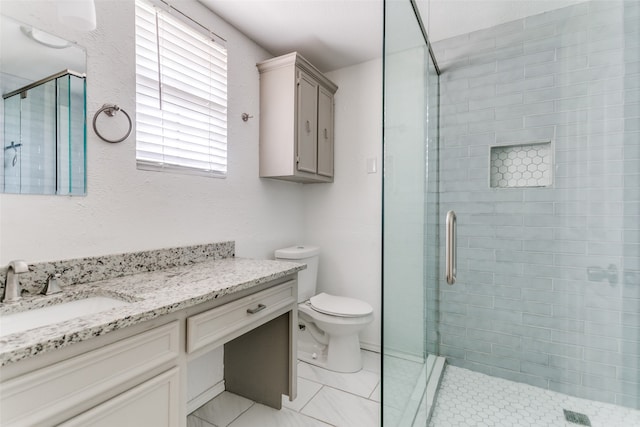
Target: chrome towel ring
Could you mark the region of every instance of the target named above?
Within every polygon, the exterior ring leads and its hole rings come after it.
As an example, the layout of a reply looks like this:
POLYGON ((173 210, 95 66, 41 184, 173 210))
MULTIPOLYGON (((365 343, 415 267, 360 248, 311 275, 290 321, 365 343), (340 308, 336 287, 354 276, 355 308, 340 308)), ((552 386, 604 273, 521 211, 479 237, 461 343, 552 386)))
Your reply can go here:
POLYGON ((113 104, 105 104, 98 110, 97 110, 93 118, 93 127, 94 131, 98 137, 107 142, 112 143, 118 143, 123 141, 128 138, 131 133, 132 129, 132 121, 130 117, 126 111, 122 109, 117 105, 113 104), (102 136, 98 130, 96 124, 97 119, 99 115, 103 112, 110 117, 114 117, 119 110, 124 114, 128 121, 128 130, 124 136, 120 139, 110 140, 102 136))

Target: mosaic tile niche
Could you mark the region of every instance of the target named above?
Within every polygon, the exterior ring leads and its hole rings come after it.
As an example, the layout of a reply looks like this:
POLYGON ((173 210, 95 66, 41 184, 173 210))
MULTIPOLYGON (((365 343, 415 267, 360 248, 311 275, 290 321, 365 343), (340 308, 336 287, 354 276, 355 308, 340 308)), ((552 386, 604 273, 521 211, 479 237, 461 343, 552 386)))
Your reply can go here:
POLYGON ((490 187, 495 188, 543 187, 552 185, 552 151, 550 142, 491 147, 490 172, 490 187))

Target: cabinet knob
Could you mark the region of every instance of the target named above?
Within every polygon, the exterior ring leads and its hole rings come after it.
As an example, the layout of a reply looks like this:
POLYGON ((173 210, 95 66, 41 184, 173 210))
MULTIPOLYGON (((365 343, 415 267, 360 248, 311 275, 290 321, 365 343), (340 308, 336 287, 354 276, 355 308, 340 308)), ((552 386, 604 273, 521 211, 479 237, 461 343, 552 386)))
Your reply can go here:
POLYGON ((311 132, 310 123, 310 122, 308 119, 305 124, 306 126, 306 132, 309 133, 311 132))
POLYGON ((324 128, 324 139, 328 139, 328 135, 327 128, 324 128))

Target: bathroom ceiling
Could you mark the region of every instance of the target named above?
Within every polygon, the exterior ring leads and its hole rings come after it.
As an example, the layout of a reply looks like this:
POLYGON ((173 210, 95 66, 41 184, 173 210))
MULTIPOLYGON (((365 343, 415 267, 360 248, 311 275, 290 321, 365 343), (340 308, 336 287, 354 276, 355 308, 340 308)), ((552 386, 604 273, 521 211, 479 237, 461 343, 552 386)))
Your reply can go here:
MULTIPOLYGON (((382 53, 383 0, 199 0, 204 5, 276 56, 297 50, 322 71, 326 72, 380 57, 382 53)), ((432 42, 492 26, 531 15, 577 3, 584 0, 417 0, 426 27, 432 42)))

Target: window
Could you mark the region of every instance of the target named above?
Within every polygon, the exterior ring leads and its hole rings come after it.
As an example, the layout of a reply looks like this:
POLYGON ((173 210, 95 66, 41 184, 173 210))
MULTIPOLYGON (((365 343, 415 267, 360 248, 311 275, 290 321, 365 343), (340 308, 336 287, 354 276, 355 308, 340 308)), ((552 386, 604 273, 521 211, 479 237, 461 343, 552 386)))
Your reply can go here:
POLYGON ((164 11, 142 1, 136 0, 136 156, 138 168, 142 169, 201 174, 219 177, 226 177, 227 165, 227 54, 225 48, 205 35, 164 11))

